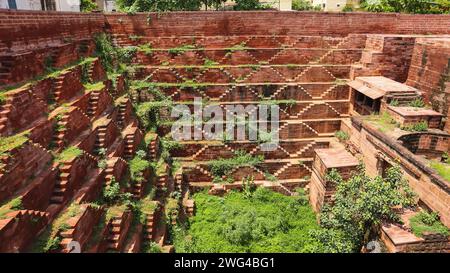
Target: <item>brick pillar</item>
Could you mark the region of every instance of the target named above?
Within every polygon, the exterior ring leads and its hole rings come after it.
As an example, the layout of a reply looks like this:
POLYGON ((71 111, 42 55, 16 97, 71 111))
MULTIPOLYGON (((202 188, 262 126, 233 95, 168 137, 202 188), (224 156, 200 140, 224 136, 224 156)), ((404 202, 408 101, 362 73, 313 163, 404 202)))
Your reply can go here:
POLYGON ((359 164, 358 160, 343 148, 333 148, 329 149, 315 149, 315 156, 312 168, 312 175, 310 185, 310 192, 309 197, 311 205, 316 213, 320 212, 324 203, 331 203, 335 190, 335 185, 329 181, 326 180, 327 173, 333 169, 336 169, 344 179, 348 179, 350 176, 352 171, 356 170, 356 169, 359 164))

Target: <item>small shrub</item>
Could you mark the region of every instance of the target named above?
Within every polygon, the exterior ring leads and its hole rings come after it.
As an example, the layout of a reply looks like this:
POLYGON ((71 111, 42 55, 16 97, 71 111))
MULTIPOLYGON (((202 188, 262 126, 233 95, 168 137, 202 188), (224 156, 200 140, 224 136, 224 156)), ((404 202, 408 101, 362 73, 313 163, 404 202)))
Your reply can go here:
POLYGON ((427 212, 421 212, 414 216, 410 219, 410 223, 412 231, 416 236, 421 237, 426 233, 439 234, 446 236, 448 236, 449 232, 448 228, 439 221, 439 215, 434 212, 429 213, 427 212))
POLYGON ((349 140, 350 137, 349 136, 347 132, 343 131, 338 131, 335 133, 335 137, 339 139, 340 141, 344 142, 348 140, 349 140))
POLYGON ((394 107, 399 105, 399 101, 396 99, 392 99, 389 104, 389 105, 394 106, 394 107))
POLYGON ((76 158, 82 155, 83 153, 83 151, 77 147, 73 146, 71 146, 67 148, 62 152, 56 156, 55 161, 60 163, 61 162, 69 161, 70 160, 74 158, 76 158))
POLYGON ((113 176, 111 180, 111 183, 105 187, 104 188, 102 194, 103 202, 104 200, 107 204, 111 204, 118 200, 120 196, 120 185, 116 180, 114 176, 113 176))
POLYGON ((403 126, 401 129, 406 131, 419 132, 427 131, 428 129, 428 123, 425 121, 423 121, 421 122, 406 126, 403 126))
POLYGON ((409 103, 409 106, 414 107, 421 108, 425 107, 425 102, 420 98, 418 98, 414 100, 409 103))

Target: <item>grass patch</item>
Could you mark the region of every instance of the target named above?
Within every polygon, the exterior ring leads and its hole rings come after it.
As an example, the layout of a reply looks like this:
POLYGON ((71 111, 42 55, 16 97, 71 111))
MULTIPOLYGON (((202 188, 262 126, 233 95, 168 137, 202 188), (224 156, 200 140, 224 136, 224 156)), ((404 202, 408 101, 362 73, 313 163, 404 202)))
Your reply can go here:
POLYGON ((425 212, 421 212, 414 216, 410 218, 410 225, 413 233, 418 237, 423 237, 425 233, 439 234, 441 235, 448 236, 449 232, 448 228, 440 222, 437 214, 433 212, 431 213, 425 212))
POLYGON ((431 161, 430 163, 430 167, 436 171, 442 178, 449 182, 450 182, 450 164, 436 161, 431 161))
POLYGON ((135 181, 142 179, 142 172, 146 169, 150 167, 150 162, 145 159, 144 159, 138 155, 136 155, 131 161, 130 159, 129 166, 131 175, 131 179, 135 181))
POLYGON ((385 112, 380 115, 375 115, 375 114, 364 117, 364 121, 365 120, 374 125, 378 128, 379 131, 384 132, 388 132, 393 130, 398 127, 398 125, 392 117, 387 113, 385 112))
POLYGON ((216 182, 223 176, 227 176, 234 168, 248 166, 254 166, 263 162, 265 157, 261 156, 254 156, 243 151, 239 150, 235 152, 234 157, 230 158, 220 158, 216 160, 209 161, 208 165, 210 168, 211 172, 215 178, 216 182))
POLYGON ((7 214, 14 211, 23 209, 22 201, 21 197, 19 197, 14 199, 13 199, 7 203, 0 207, 0 219, 5 219, 7 214))
POLYGON ((96 90, 100 90, 104 88, 105 86, 103 82, 97 82, 95 83, 88 83, 84 84, 85 90, 87 92, 93 91, 96 90))
POLYGON ((174 244, 177 252, 212 253, 222 253, 226 252, 239 253, 253 253, 276 252, 282 253, 293 252, 311 252, 321 245, 309 235, 310 231, 321 229, 316 222, 316 217, 306 199, 299 197, 290 197, 262 188, 257 188, 250 198, 241 192, 231 192, 223 197, 213 196, 203 192, 194 195, 197 211, 195 216, 189 219, 189 228, 178 227, 174 228, 174 244))
POLYGON ((82 211, 82 207, 78 204, 74 202, 69 206, 67 210, 56 219, 38 238, 34 243, 31 248, 33 253, 38 253, 47 252, 58 249, 60 243, 62 239, 57 233, 67 230, 69 227, 66 222, 71 218, 77 215, 82 211))
POLYGON ((82 155, 83 151, 77 147, 73 146, 70 146, 56 156, 55 161, 55 162, 59 163, 69 161, 82 155))
POLYGON ((10 150, 20 147, 28 141, 28 131, 8 137, 0 137, 0 157, 7 155, 10 150))

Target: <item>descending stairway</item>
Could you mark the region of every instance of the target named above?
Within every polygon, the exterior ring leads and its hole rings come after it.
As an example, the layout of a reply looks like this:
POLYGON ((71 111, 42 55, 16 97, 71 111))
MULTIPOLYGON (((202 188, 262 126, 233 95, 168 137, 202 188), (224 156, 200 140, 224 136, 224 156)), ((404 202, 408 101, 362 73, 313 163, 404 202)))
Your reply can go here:
POLYGON ((66 164, 60 167, 60 174, 57 180, 52 194, 50 199, 50 203, 53 204, 62 204, 64 200, 64 196, 67 189, 67 188, 71 174, 70 173, 71 169, 71 165, 70 164, 66 164))

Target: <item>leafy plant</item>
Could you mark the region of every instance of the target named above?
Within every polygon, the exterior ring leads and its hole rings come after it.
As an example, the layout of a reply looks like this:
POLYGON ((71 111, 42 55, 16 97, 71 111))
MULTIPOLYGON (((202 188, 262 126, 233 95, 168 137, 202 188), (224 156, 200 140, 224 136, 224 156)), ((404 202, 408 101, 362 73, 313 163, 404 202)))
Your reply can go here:
POLYGON ((264 158, 262 155, 256 156, 249 154, 242 150, 239 150, 234 153, 234 157, 230 158, 220 158, 216 160, 208 161, 208 165, 213 176, 219 178, 229 175, 229 172, 238 167, 249 166, 254 166, 263 162, 264 158))
POLYGON ((96 3, 90 0, 81 0, 80 3, 80 11, 85 12, 90 12, 95 10, 99 8, 98 7, 96 3))
POLYGON ((106 186, 103 188, 102 197, 103 201, 107 203, 108 204, 112 204, 118 200, 120 196, 120 185, 116 180, 114 176, 111 179, 110 184, 106 186))
POLYGON ((335 137, 339 139, 340 141, 344 142, 348 140, 349 140, 350 137, 348 133, 344 131, 340 131, 342 130, 335 132, 335 137))
POLYGON ((435 212, 428 213, 423 211, 410 218, 410 224, 412 231, 415 235, 419 237, 423 237, 425 233, 438 234, 445 236, 449 236, 449 229, 439 221, 439 215, 435 212))
POLYGON ((400 220, 393 208, 398 206, 405 207, 410 207, 415 206, 415 195, 411 190, 399 166, 395 165, 387 170, 385 178, 379 176, 372 178, 366 175, 364 167, 360 166, 358 171, 354 173, 348 180, 343 180, 336 170, 332 170, 326 177, 327 181, 336 185, 336 191, 333 205, 324 205, 320 218, 321 226, 327 230, 315 234, 316 238, 323 243, 327 240, 334 243, 327 247, 337 246, 336 252, 345 250, 358 251, 375 235, 382 220, 398 222, 400 220))
POLYGON ((392 99, 389 104, 389 105, 394 106, 394 107, 399 105, 399 101, 396 99, 392 99))
POLYGON ((297 252, 311 252, 315 250, 321 251, 322 245, 309 234, 314 230, 320 230, 314 213, 307 202, 305 203, 302 197, 289 197, 264 188, 257 188, 250 197, 242 192, 231 192, 223 197, 214 196, 201 192, 194 195, 196 207, 196 215, 190 218, 186 226, 177 226, 172 229, 172 235, 176 251, 180 252, 207 253, 245 253, 278 252, 286 253, 297 252))
POLYGON ((421 108, 425 107, 425 103, 422 99, 418 98, 414 100, 409 103, 409 106, 414 107, 421 108))
POLYGON ((422 122, 414 123, 414 124, 401 127, 401 129, 408 131, 419 132, 427 131, 428 129, 428 123, 425 121, 420 121, 422 122))

